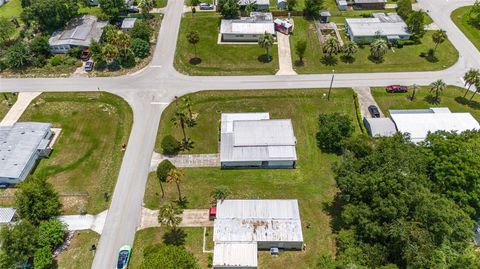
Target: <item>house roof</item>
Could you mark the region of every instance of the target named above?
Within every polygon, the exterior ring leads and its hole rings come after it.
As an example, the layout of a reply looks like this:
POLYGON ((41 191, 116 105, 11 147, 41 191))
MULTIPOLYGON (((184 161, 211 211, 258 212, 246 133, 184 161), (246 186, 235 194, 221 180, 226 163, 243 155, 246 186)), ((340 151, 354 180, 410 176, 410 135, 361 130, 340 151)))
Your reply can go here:
POLYGON ((98 21, 97 17, 90 15, 83 15, 83 16, 72 19, 67 25, 64 30, 55 32, 52 35, 49 39, 49 46, 68 45, 81 46, 88 47, 92 40, 98 42, 103 34, 103 28, 109 23, 104 21, 98 21))
POLYGON ((265 34, 263 33, 275 34, 273 19, 272 13, 252 12, 250 17, 242 17, 239 19, 229 20, 225 20, 225 19, 221 21, 220 33, 223 34, 265 34))
POLYGON ((362 4, 377 3, 385 3, 388 1, 384 0, 354 0, 352 1, 356 4, 362 4))
POLYGON ((373 36, 379 34, 383 36, 410 36, 406 23, 396 14, 391 14, 375 13, 373 18, 347 18, 346 22, 353 36, 360 37, 364 36, 368 37, 373 36))
POLYGON ((135 23, 137 19, 138 18, 125 18, 122 22, 121 29, 129 29, 133 28, 135 23))
POLYGON ((243 268, 248 267, 252 267, 256 268, 258 264, 257 251, 257 242, 246 242, 244 243, 215 243, 214 248, 213 263, 213 267, 216 268, 224 266, 233 267, 239 267, 243 268))
POLYGON ((251 3, 255 3, 255 5, 270 5, 269 0, 239 0, 239 4, 240 6, 244 6, 249 4, 251 3))
POLYGON ((16 209, 11 207, 0 207, 0 224, 6 224, 10 223, 13 219, 15 215, 16 211, 16 209))
POLYGON ((389 118, 368 118, 364 117, 363 120, 367 128, 369 133, 372 137, 383 136, 391 136, 397 132, 394 122, 389 118))
POLYGON ((421 142, 426 138, 429 132, 444 131, 452 131, 461 132, 474 129, 479 130, 480 126, 477 120, 469 113, 453 113, 447 108, 433 108, 429 109, 396 110, 389 110, 391 117, 395 123, 398 131, 402 133, 406 133, 410 134, 410 137, 413 142, 421 142))

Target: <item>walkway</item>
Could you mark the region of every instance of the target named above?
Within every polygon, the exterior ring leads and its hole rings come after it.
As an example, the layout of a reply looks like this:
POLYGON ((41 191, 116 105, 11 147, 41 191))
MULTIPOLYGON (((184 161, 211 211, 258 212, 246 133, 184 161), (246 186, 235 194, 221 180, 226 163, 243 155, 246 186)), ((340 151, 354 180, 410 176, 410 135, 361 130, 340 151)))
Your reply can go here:
POLYGON ((33 99, 34 99, 42 93, 40 92, 20 92, 18 95, 17 101, 15 103, 10 109, 3 119, 0 123, 0 126, 11 126, 15 123, 16 123, 23 113, 27 108, 33 99))
MULTIPOLYGON (((213 226, 213 221, 209 220, 209 209, 184 209, 181 216, 182 220, 178 227, 209 227, 213 226)), ((142 208, 141 217, 140 221, 137 227, 137 231, 140 230, 153 227, 160 227, 161 225, 158 221, 159 210, 153 210, 146 208, 142 208)))
POLYGON ((371 105, 375 105, 379 109, 381 118, 385 116, 384 115, 371 93, 370 87, 353 87, 353 89, 357 94, 360 106, 361 113, 363 117, 371 118, 371 115, 369 111, 368 112, 368 107, 371 105))
POLYGON ((291 53, 290 45, 289 36, 281 33, 277 33, 278 48, 279 66, 279 71, 275 74, 278 75, 297 75, 297 74, 293 69, 291 53))
POLYGON ((69 231, 84 230, 92 230, 98 233, 98 234, 102 234, 102 232, 105 222, 108 210, 106 210, 96 215, 89 215, 91 214, 83 215, 66 215, 58 217, 58 219, 67 225, 69 231))
POLYGON ((151 173, 156 170, 156 168, 160 162, 167 159, 171 161, 175 166, 180 167, 220 167, 220 154, 181 154, 172 156, 168 156, 153 152, 150 168, 151 173))

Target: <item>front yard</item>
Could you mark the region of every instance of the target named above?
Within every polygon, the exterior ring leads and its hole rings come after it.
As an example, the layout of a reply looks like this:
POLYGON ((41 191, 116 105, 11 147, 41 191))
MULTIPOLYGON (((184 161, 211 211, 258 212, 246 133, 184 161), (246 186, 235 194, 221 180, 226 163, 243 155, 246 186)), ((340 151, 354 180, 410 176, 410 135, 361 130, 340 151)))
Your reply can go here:
POLYGON ((92 231, 76 231, 68 247, 65 251, 61 252, 57 258, 58 269, 69 269, 73 268, 78 269, 90 269, 94 258, 94 253, 90 249, 93 244, 98 245, 100 235, 92 231))
POLYGON ((477 48, 479 51, 480 49, 480 29, 476 27, 469 22, 470 17, 469 15, 471 11, 472 7, 473 6, 466 6, 457 9, 452 12, 451 17, 453 21, 457 26, 465 35, 477 48))

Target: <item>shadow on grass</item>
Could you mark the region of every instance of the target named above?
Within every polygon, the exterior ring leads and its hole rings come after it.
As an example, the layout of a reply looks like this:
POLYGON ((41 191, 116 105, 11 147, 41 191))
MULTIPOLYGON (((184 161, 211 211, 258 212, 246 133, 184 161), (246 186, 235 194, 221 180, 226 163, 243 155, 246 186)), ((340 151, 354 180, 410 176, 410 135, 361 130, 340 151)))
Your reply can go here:
POLYGON ((342 62, 346 63, 350 63, 350 64, 355 62, 356 59, 354 57, 345 55, 342 55, 340 58, 342 62))
POLYGON ((304 66, 304 62, 299 60, 296 60, 294 63, 295 66, 299 67, 303 67, 304 66))
POLYGON ((185 244, 185 240, 187 235, 182 229, 178 228, 174 228, 172 229, 171 229, 163 235, 163 243, 167 245, 183 246, 185 244))
POLYGON ((188 201, 186 197, 182 197, 182 198, 181 202, 180 200, 175 201, 175 202, 180 209, 185 209, 187 206, 189 202, 188 201))
POLYGON ((338 233, 344 225, 344 223, 341 217, 341 214, 342 208, 344 204, 339 197, 338 193, 337 193, 334 198, 335 199, 331 202, 324 202, 322 205, 323 210, 331 217, 331 221, 330 226, 333 232, 338 233))
POLYGON ((455 100, 456 102, 462 105, 465 105, 473 109, 477 109, 480 110, 480 103, 474 100, 471 100, 471 101, 464 97, 459 97, 461 96, 455 98, 455 100))
POLYGON ((197 65, 201 63, 203 61, 198 57, 193 57, 195 58, 191 58, 189 61, 189 63, 193 65, 197 65))
POLYGON ((266 55, 268 54, 263 54, 259 56, 257 57, 259 58, 257 58, 259 62, 264 63, 268 63, 272 61, 273 59, 273 57, 269 56, 266 55))
POLYGON ((425 58, 428 62, 433 63, 435 63, 439 61, 437 57, 434 55, 430 55, 430 54, 425 57, 425 58))
POLYGON ((338 63, 338 59, 337 58, 333 56, 326 55, 324 56, 323 56, 320 60, 322 64, 329 66, 333 66, 337 64, 338 63))
POLYGON ((372 62, 376 64, 380 64, 384 62, 384 58, 382 57, 375 57, 371 55, 367 57, 369 58, 368 59, 372 62))
POLYGON ((441 99, 439 96, 438 99, 433 95, 430 94, 424 97, 424 101, 430 104, 439 104, 441 100, 441 99))

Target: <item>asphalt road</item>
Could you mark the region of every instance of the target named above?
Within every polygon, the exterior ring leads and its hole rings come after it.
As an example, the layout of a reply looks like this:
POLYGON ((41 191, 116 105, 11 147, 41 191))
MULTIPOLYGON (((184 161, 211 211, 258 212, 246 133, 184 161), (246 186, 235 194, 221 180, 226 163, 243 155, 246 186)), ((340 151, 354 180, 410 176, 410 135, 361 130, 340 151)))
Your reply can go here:
MULTIPOLYGON (((0 79, 0 92, 19 91, 107 91, 121 96, 131 105, 134 115, 134 122, 104 228, 92 267, 98 269, 114 268, 118 249, 125 244, 132 245, 140 214, 151 157, 162 111, 175 97, 199 90, 260 89, 310 88, 329 87, 331 74, 322 74, 283 76, 209 76, 197 77, 180 74, 172 67, 183 8, 183 0, 169 0, 159 34, 158 41, 151 64, 141 72, 134 75, 110 78, 48 78, 0 79)), ((460 59, 455 65, 442 71, 421 72, 371 73, 335 74, 334 87, 374 86, 384 86, 390 84, 410 84, 426 85, 437 79, 442 79, 448 84, 463 85, 461 78, 468 68, 480 68, 480 54, 473 45, 450 20, 449 15, 456 7, 474 4, 474 0, 418 0, 423 9, 427 10, 437 25, 446 30, 450 40, 459 51, 460 59)))

